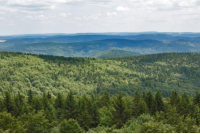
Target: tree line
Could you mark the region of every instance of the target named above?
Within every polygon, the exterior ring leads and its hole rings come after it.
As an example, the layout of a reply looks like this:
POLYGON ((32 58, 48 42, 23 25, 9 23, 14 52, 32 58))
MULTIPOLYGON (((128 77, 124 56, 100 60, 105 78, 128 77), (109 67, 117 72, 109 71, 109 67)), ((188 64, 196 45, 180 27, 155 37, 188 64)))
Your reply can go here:
POLYGON ((32 90, 28 90, 28 96, 22 95, 19 91, 17 95, 12 95, 8 92, 5 92, 4 96, 0 100, 0 132, 11 132, 42 133, 59 132, 67 133, 71 132, 75 133, 88 132, 105 132, 109 133, 118 132, 128 133, 135 132, 152 132, 156 133, 167 132, 199 132, 200 118, 200 93, 196 92, 195 97, 190 97, 184 92, 181 96, 175 91, 173 91, 171 96, 166 98, 162 98, 159 89, 154 96, 151 91, 139 93, 137 90, 134 96, 128 96, 130 95, 123 96, 120 92, 118 95, 112 96, 106 91, 101 95, 97 94, 87 95, 85 94, 81 96, 75 95, 71 90, 66 96, 59 93, 55 96, 48 92, 39 97, 33 94, 32 90))

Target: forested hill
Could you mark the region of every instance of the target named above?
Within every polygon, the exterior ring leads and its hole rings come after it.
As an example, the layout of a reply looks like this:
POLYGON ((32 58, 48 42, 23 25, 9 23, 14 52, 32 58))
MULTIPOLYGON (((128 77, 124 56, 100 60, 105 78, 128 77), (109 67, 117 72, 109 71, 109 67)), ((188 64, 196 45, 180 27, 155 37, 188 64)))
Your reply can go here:
POLYGON ((149 90, 155 93, 158 89, 164 97, 169 97, 174 90, 181 94, 185 92, 189 95, 194 95, 197 90, 199 90, 200 84, 199 82, 200 78, 200 54, 186 53, 168 53, 149 55, 108 59, 82 58, 61 57, 42 55, 29 55, 18 53, 14 53, 0 52, 0 96, 4 95, 5 91, 8 91, 12 94, 17 94, 18 90, 22 94, 27 95, 27 91, 31 89, 34 95, 41 95, 45 92, 49 92, 50 94, 55 95, 59 92, 64 95, 71 91, 78 95, 89 94, 102 94, 106 89, 111 95, 115 95, 121 92, 124 95, 133 95, 136 90, 148 92, 149 90))

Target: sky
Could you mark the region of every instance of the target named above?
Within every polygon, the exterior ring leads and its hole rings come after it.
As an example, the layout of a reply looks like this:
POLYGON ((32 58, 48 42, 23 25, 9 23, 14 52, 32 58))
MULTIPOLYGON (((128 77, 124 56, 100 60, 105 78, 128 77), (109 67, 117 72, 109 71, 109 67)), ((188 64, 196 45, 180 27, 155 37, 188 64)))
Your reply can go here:
POLYGON ((49 33, 90 33, 113 32, 142 32, 147 31, 170 32, 200 32, 200 0, 0 0, 0 35, 30 34, 49 33))

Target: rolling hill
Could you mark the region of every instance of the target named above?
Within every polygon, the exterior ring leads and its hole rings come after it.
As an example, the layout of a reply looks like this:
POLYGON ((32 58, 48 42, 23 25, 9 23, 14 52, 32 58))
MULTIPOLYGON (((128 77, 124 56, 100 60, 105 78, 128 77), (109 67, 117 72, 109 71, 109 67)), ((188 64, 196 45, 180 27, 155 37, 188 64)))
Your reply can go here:
MULTIPOLYGON (((110 58, 108 54, 111 50, 115 50, 115 49, 119 50, 128 51, 127 53, 151 54, 169 52, 200 52, 200 33, 165 33, 153 32, 133 33, 129 33, 123 32, 125 33, 88 33, 66 34, 44 34, 22 35, 4 36, 0 36, 0 51, 15 52, 19 52, 37 54, 42 54, 59 56, 72 57, 92 57, 98 54, 105 54, 104 58, 110 58)), ((123 57, 124 53, 113 54, 116 56, 123 57)))
POLYGON ((42 95, 43 92, 49 92, 54 95, 55 95, 59 92, 64 95, 71 91, 79 95, 96 93, 101 94, 106 90, 112 95, 116 95, 120 92, 124 95, 126 94, 133 95, 136 90, 148 92, 149 90, 155 93, 158 89, 164 97, 171 95, 172 91, 176 90, 177 92, 181 94, 185 92, 190 95, 194 95, 199 89, 200 71, 199 67, 200 59, 200 54, 186 53, 170 53, 147 55, 106 59, 61 57, 42 55, 25 55, 27 54, 0 52, 0 96, 4 95, 5 91, 8 91, 13 94, 17 94, 19 90, 22 94, 27 95, 28 90, 32 90, 34 95, 42 95))
POLYGON ((114 50, 110 50, 100 53, 99 53, 95 55, 94 56, 94 57, 102 59, 103 58, 110 58, 121 57, 136 56, 141 55, 138 53, 136 53, 128 51, 121 50, 117 49, 112 49, 114 50))

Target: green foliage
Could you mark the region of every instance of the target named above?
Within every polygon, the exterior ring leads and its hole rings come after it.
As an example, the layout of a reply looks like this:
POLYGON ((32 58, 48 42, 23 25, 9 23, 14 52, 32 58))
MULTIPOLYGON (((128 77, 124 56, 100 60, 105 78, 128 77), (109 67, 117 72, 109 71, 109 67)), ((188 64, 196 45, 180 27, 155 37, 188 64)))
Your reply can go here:
POLYGON ((126 111, 127 113, 123 98, 121 97, 123 97, 122 94, 118 94, 114 104, 114 109, 116 109, 112 112, 113 116, 113 124, 116 124, 116 128, 121 128, 125 122, 126 122, 130 115, 127 114, 126 111))
POLYGON ((77 125, 88 132, 116 132, 120 133, 135 132, 199 132, 198 128, 200 120, 199 97, 198 91, 194 97, 189 96, 190 91, 192 95, 198 84, 194 82, 198 79, 198 59, 198 54, 160 54, 156 55, 144 56, 121 58, 110 60, 106 59, 102 60, 95 60, 84 58, 69 58, 39 55, 28 55, 12 53, 0 53, 1 62, 0 67, 0 100, 0 132, 54 132, 59 133, 61 128, 76 128, 77 125), (96 90, 99 86, 99 94, 96 94, 96 90), (178 89, 173 92, 173 85, 178 89), (194 86, 189 85, 191 81, 194 86), (192 64, 188 60, 193 61, 192 64), (171 74, 166 70, 170 70, 171 74), (168 98, 165 96, 171 96, 168 98))
POLYGON ((101 106, 109 106, 110 102, 110 96, 107 90, 106 90, 102 96, 101 99, 101 106))
POLYGON ((155 96, 156 110, 159 111, 164 111, 164 105, 161 95, 159 91, 157 91, 155 96))
POLYGON ((67 120, 63 120, 61 123, 60 128, 60 132, 63 133, 83 133, 84 131, 83 130, 79 125, 76 120, 72 119, 68 119, 70 120, 65 121, 67 120))
POLYGON ((12 133, 19 133, 26 132, 26 130, 22 124, 21 122, 16 119, 9 113, 3 112, 4 113, 0 113, 0 130, 3 134, 3 132, 12 133))
POLYGON ((65 113, 64 111, 65 117, 67 119, 71 118, 75 119, 77 116, 77 112, 78 112, 77 108, 77 104, 74 98, 72 90, 71 92, 70 90, 69 94, 68 94, 64 104, 64 109, 65 113))
POLYGON ((24 126, 27 130, 26 132, 29 133, 33 132, 38 133, 45 133, 49 132, 49 130, 52 126, 53 125, 54 125, 53 123, 51 124, 49 122, 45 117, 43 113, 44 112, 37 112, 39 113, 34 114, 36 113, 30 113, 27 115, 25 114, 21 116, 19 120, 22 122, 23 122, 24 126))
POLYGON ((61 94, 59 92, 55 101, 55 108, 59 109, 57 108, 63 108, 63 99, 61 94))
POLYGON ((31 88, 28 92, 28 103, 31 104, 32 102, 33 96, 31 88))
POLYGON ((168 124, 163 124, 160 122, 161 123, 151 122, 147 122, 145 123, 140 126, 139 130, 137 130, 134 132, 141 133, 173 133, 175 132, 173 127, 168 124))
POLYGON ((114 109, 115 108, 111 107, 109 109, 106 107, 104 107, 99 110, 100 116, 100 125, 102 126, 106 126, 111 127, 113 123, 113 115, 111 111, 114 111, 114 109))
POLYGON ((181 133, 199 133, 199 127, 198 127, 194 124, 196 123, 195 119, 191 119, 190 117, 186 117, 186 119, 185 119, 183 123, 183 121, 181 122, 177 125, 176 126, 175 128, 176 132, 181 133))
POLYGON ((115 95, 121 92, 124 95, 128 94, 133 95, 138 90, 141 94, 142 90, 145 92, 151 91, 154 95, 157 89, 159 89, 161 95, 168 98, 175 89, 177 93, 181 94, 184 92, 189 95, 194 95, 199 89, 199 82, 200 78, 198 64, 199 66, 199 54, 185 53, 169 53, 149 55, 110 59, 102 59, 84 58, 60 57, 44 55, 34 55, 26 54, 1 52, 0 57, 5 57, 1 59, 0 69, 0 96, 4 96, 5 91, 9 91, 9 93, 17 95, 18 91, 23 95, 26 96, 32 91, 32 95, 42 96, 43 92, 48 93, 53 98, 59 92, 64 96, 68 94, 69 91, 73 91, 74 94, 82 95, 85 93, 87 94, 96 93, 97 88, 99 94, 103 94, 106 89, 110 95, 115 95))

